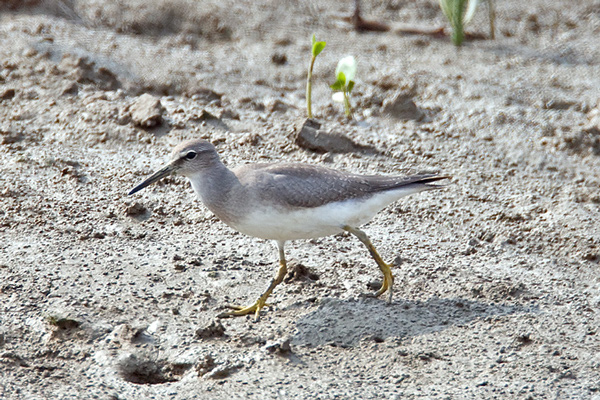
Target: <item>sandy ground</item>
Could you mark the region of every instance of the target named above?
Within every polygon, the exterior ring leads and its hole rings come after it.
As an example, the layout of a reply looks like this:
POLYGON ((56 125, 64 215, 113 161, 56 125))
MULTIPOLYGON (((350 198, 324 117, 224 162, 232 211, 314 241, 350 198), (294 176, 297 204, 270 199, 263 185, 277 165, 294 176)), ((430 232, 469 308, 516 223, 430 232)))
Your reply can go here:
MULTIPOLYGON (((0 398, 5 399, 288 399, 600 399, 600 95, 600 1, 497 1, 497 40, 471 40, 458 50, 445 38, 398 33, 401 26, 438 27, 445 25, 436 0, 363 2, 364 17, 389 23, 391 30, 383 33, 357 33, 341 18, 352 13, 352 2, 323 1, 239 2, 75 0, 50 2, 2 2, 0 30, 0 398), (360 242, 346 235, 290 243, 287 252, 298 272, 277 289, 258 324, 250 317, 216 320, 226 305, 251 303, 267 286, 278 265, 273 243, 240 235, 219 221, 197 201, 186 179, 174 177, 128 198, 127 191, 167 160, 170 149, 182 140, 201 137, 213 141, 228 165, 279 160, 308 162, 360 173, 397 174, 436 171, 453 176, 444 190, 413 195, 388 207, 364 227, 386 260, 393 261, 397 284, 393 304, 364 296, 380 283, 380 273, 360 242), (305 76, 312 32, 329 43, 315 65, 314 112, 324 133, 342 134, 372 150, 343 153, 309 151, 296 145, 294 126, 304 118, 305 76), (339 104, 331 104, 329 88, 338 58, 353 53, 360 65, 353 97, 355 120, 348 123, 339 104)), ((472 33, 487 34, 485 6, 469 28, 472 33)))

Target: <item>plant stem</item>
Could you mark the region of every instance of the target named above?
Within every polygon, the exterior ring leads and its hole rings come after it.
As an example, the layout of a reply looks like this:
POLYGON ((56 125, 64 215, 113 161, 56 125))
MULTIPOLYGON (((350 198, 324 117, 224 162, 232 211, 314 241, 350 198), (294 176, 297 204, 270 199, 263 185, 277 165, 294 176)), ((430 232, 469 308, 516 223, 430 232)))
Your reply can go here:
POLYGON ((312 118, 312 104, 311 100, 312 90, 312 74, 313 68, 316 58, 315 56, 311 56, 311 60, 310 65, 308 70, 307 81, 306 96, 307 112, 308 118, 312 118))
POLYGON ((451 22, 453 30, 452 35, 452 41, 455 46, 460 46, 464 40, 464 34, 463 19, 465 10, 466 0, 455 0, 452 5, 454 8, 452 11, 453 22, 452 20, 451 22))
POLYGON ((490 38, 490 39, 494 40, 495 38, 495 9, 493 4, 493 0, 487 0, 489 20, 490 38))
POLYGON ((343 92, 344 97, 344 101, 345 115, 350 119, 352 119, 353 118, 350 101, 348 92, 349 91, 345 90, 343 92))

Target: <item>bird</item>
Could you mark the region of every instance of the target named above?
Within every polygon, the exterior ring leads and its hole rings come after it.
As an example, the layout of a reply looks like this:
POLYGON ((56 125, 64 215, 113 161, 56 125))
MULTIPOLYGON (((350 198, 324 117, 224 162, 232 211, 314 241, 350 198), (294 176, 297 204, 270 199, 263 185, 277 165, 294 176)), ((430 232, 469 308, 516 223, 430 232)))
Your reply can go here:
POLYGON ((373 296, 380 296, 387 292, 388 302, 392 303, 393 285, 394 279, 390 265, 383 261, 367 234, 358 227, 368 222, 381 210, 400 198, 411 194, 444 187, 433 183, 450 177, 437 174, 429 174, 406 176, 361 175, 305 163, 264 163, 246 164, 230 169, 222 162, 214 145, 207 140, 193 139, 181 143, 174 148, 168 163, 129 191, 128 195, 132 195, 165 177, 173 174, 186 177, 200 200, 218 219, 238 232, 257 238, 273 240, 277 243, 279 259, 279 269, 266 291, 252 304, 245 306, 229 306, 232 310, 218 315, 223 317, 247 315, 253 313, 257 321, 272 292, 283 280, 287 273, 287 266, 284 249, 285 243, 292 240, 319 238, 344 232, 350 233, 363 243, 383 274, 382 285, 373 296))

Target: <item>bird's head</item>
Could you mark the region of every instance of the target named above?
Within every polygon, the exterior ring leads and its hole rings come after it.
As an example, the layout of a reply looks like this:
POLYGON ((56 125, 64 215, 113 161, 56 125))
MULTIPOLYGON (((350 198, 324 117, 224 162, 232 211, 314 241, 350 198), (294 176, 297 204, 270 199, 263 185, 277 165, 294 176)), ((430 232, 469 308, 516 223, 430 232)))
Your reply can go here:
POLYGON ((191 140, 182 143, 175 147, 171 155, 171 159, 169 163, 132 189, 128 194, 131 195, 169 175, 174 174, 190 177, 203 172, 203 171, 220 162, 218 154, 215 148, 210 142, 203 140, 191 140))

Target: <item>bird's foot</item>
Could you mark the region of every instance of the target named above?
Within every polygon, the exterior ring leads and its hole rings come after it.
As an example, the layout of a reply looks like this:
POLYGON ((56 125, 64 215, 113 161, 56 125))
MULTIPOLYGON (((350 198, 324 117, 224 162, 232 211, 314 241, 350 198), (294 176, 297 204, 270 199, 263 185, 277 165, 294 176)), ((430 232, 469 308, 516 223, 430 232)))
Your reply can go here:
POLYGON ((266 303, 266 299, 263 299, 262 296, 254 304, 247 306, 239 306, 229 305, 228 307, 234 310, 225 312, 223 312, 216 317, 222 318, 247 315, 254 313, 255 315, 255 321, 259 321, 260 317, 260 312, 262 308, 266 306, 270 306, 270 304, 266 303))
POLYGON ((383 280, 381 287, 374 295, 374 297, 378 297, 382 295, 386 292, 388 292, 388 300, 387 298, 388 303, 392 303, 393 289, 393 285, 394 279, 391 270, 391 265, 385 264, 381 269, 384 275, 383 280))

